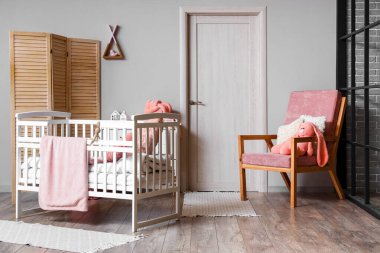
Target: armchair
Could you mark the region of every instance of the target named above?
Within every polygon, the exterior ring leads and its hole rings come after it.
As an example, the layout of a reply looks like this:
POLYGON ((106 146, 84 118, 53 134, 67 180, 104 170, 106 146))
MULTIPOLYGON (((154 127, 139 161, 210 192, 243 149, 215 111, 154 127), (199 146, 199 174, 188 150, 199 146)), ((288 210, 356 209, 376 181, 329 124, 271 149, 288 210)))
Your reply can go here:
POLYGON ((248 141, 265 141, 269 150, 272 148, 273 144, 272 140, 277 139, 277 135, 238 135, 238 150, 240 177, 240 190, 241 200, 246 200, 246 170, 248 169, 280 172, 286 186, 290 192, 290 205, 292 208, 296 207, 297 201, 297 173, 304 173, 328 171, 334 187, 340 199, 344 199, 344 193, 335 173, 336 157, 338 145, 342 128, 343 119, 347 102, 345 97, 341 97, 340 93, 335 90, 325 90, 321 91, 311 91, 293 92, 290 98, 287 115, 285 122, 287 124, 304 114, 315 116, 326 116, 326 128, 324 136, 328 147, 329 155, 329 161, 323 168, 317 165, 315 156, 305 156, 297 157, 296 151, 297 149, 297 143, 306 142, 317 142, 317 137, 302 137, 292 138, 291 143, 291 155, 284 155, 268 153, 259 154, 255 153, 244 153, 244 144, 248 141), (287 175, 290 174, 290 179, 287 175))

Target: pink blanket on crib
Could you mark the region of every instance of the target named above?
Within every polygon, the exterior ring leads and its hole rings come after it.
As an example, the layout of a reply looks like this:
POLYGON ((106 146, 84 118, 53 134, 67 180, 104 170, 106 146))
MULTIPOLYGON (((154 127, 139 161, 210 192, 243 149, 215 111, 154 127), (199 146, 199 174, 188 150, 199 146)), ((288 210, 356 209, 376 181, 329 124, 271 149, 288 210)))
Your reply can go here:
POLYGON ((47 210, 63 210, 84 211, 88 211, 88 177, 87 156, 86 139, 82 138, 64 137, 44 136, 41 141, 40 146, 41 168, 40 172, 39 195, 39 204, 42 209, 47 210))

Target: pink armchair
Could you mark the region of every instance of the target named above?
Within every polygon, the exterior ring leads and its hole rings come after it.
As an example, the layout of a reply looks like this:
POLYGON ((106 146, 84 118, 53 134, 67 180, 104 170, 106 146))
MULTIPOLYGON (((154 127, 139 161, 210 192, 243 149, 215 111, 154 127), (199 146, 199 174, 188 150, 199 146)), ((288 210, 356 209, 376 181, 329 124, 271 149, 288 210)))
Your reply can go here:
POLYGON ((240 181, 240 190, 241 200, 246 200, 246 169, 263 170, 280 172, 286 186, 290 192, 290 206, 295 208, 297 201, 297 174, 302 173, 328 171, 335 189, 340 199, 344 199, 344 194, 336 175, 334 169, 336 162, 336 155, 341 132, 343 119, 346 106, 346 98, 341 96, 339 92, 335 90, 323 90, 319 91, 310 91, 292 92, 289 101, 285 124, 292 122, 302 115, 321 116, 326 116, 326 126, 324 134, 329 153, 329 162, 323 167, 318 167, 315 156, 304 156, 298 157, 295 151, 297 147, 297 143, 304 142, 316 142, 316 137, 292 138, 291 145, 291 155, 284 155, 268 153, 244 153, 244 145, 245 141, 261 140, 265 141, 269 150, 273 145, 272 140, 278 137, 275 135, 239 135, 238 138, 240 181), (291 175, 289 180, 288 173, 291 175))

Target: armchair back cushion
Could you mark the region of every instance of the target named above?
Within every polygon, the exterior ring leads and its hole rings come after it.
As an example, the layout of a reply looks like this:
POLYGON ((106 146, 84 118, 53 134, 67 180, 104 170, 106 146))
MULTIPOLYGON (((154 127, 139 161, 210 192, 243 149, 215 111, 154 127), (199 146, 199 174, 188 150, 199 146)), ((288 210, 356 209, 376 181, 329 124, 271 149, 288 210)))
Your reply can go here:
POLYGON ((316 90, 314 91, 296 91, 291 93, 286 116, 285 124, 289 124, 298 118, 302 115, 321 116, 326 116, 326 124, 325 131, 324 135, 330 136, 334 134, 339 111, 341 99, 341 95, 339 91, 335 90, 316 90))

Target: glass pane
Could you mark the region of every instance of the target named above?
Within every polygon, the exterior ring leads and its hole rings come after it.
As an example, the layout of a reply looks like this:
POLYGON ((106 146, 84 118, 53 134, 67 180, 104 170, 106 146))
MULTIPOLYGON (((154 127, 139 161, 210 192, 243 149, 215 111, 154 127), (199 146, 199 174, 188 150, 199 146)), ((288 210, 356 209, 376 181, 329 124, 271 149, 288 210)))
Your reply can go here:
POLYGON ((380 208, 380 152, 378 151, 373 151, 371 150, 369 154, 370 156, 370 191, 371 195, 370 199, 370 203, 378 208, 380 208))
POLYGON ((356 151, 355 155, 356 159, 356 195, 361 197, 361 198, 365 199, 365 178, 364 159, 364 148, 358 147, 356 147, 356 151))
POLYGON ((356 122, 356 129, 354 130, 356 134, 356 142, 360 144, 364 144, 364 131, 365 127, 364 118, 364 89, 359 89, 361 90, 356 90, 355 99, 355 106, 356 114, 355 112, 356 122))
POLYGON ((380 89, 378 88, 370 88, 369 91, 369 135, 370 145, 375 147, 380 148, 380 89))
POLYGON ((347 71, 346 69, 347 77, 347 87, 351 87, 351 56, 351 38, 348 38, 346 42, 347 52, 347 71))
POLYGON ((376 27, 370 29, 369 32, 369 85, 376 85, 380 84, 380 26, 376 26, 376 27))
POLYGON ((362 28, 364 25, 364 0, 355 0, 355 15, 356 13, 355 20, 355 28, 356 30, 362 28))
POLYGON ((372 23, 379 20, 380 18, 380 0, 369 0, 369 22, 372 23))
POLYGON ((347 0, 347 19, 346 17, 347 25, 347 34, 351 33, 352 32, 351 25, 351 0, 347 0))
POLYGON ((352 138, 351 130, 352 132, 351 126, 352 114, 351 97, 351 92, 347 92, 347 104, 345 118, 346 116, 346 137, 345 135, 346 140, 352 141, 350 140, 352 140, 351 136, 352 138))
POLYGON ((357 34, 355 37, 355 83, 356 87, 365 85, 364 84, 364 32, 357 34))
POLYGON ((351 153, 352 145, 347 143, 346 148, 346 155, 347 159, 346 164, 347 170, 347 178, 346 176, 347 184, 347 189, 350 194, 351 192, 352 182, 351 177, 352 173, 351 166, 351 157, 352 157, 351 153))

